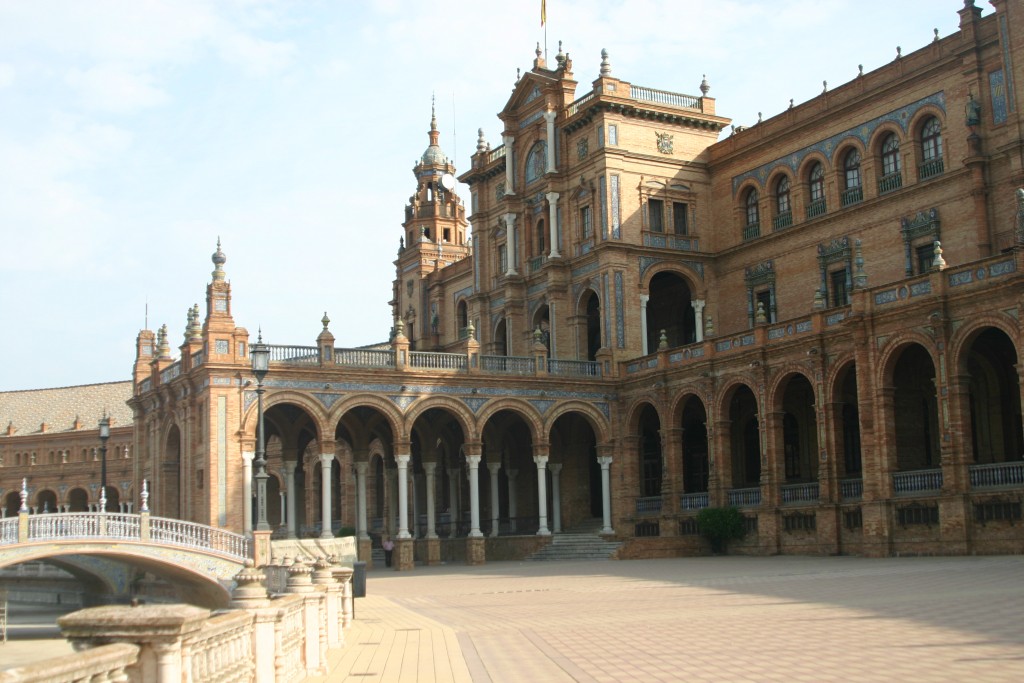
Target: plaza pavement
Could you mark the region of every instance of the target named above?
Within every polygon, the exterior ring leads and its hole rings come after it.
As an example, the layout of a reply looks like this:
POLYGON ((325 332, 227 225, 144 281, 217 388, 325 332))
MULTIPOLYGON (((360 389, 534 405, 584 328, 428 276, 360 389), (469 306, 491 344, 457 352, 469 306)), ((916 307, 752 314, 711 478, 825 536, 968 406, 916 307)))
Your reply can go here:
POLYGON ((738 681, 962 681, 971 683, 1024 681, 1024 557, 900 558, 883 559, 731 556, 618 562, 493 563, 480 567, 451 566, 421 567, 407 574, 381 569, 368 573, 368 597, 356 600, 356 617, 343 649, 331 652, 329 674, 310 681, 471 682, 738 681))

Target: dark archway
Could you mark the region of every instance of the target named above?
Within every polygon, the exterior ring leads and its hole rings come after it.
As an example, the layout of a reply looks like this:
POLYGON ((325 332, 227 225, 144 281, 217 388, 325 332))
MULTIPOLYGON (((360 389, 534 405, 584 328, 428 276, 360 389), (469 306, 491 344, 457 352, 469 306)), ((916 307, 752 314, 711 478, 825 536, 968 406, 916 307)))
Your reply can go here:
POLYGON ((181 437, 178 425, 172 425, 168 431, 161 460, 159 472, 159 487, 158 496, 155 502, 160 516, 181 519, 183 515, 181 488, 181 437))
POLYGON ((707 492, 709 475, 708 444, 706 423, 707 417, 704 403, 696 396, 690 396, 683 406, 681 420, 682 434, 683 490, 685 494, 707 492))
POLYGON ((637 425, 639 450, 640 478, 640 497, 653 497, 662 495, 663 462, 660 419, 656 410, 652 405, 648 404, 641 409, 637 425))
MULTIPOLYGON (((528 423, 520 413, 506 409, 497 412, 488 418, 483 428, 483 456, 478 473, 480 505, 481 529, 485 535, 493 534, 491 494, 491 477, 488 465, 500 462, 498 497, 499 533, 532 534, 539 529, 539 507, 537 467, 533 460, 533 437, 528 423)), ((469 531, 470 503, 468 480, 464 485, 465 503, 460 530, 469 531)), ((551 507, 551 488, 549 479, 545 481, 549 524, 551 507)), ((545 469, 545 477, 550 473, 545 469)))
POLYGON ((759 419, 756 399, 752 391, 745 385, 736 389, 731 398, 729 406, 731 460, 732 483, 734 488, 754 487, 760 485, 761 467, 761 451, 759 419))
POLYGON ((802 375, 794 375, 788 380, 783 396, 783 464, 784 480, 788 483, 801 483, 817 481, 818 456, 817 420, 814 391, 808 379, 802 375))
POLYGON ((4 498, 4 503, 3 507, 5 516, 10 517, 17 516, 20 508, 20 493, 17 491, 10 491, 4 498))
POLYGON ((581 350, 585 351, 586 360, 595 361, 597 353, 602 346, 600 301, 597 294, 590 289, 582 298, 579 312, 584 321, 581 332, 581 350))
POLYGON ((84 512, 88 511, 88 494, 86 490, 79 487, 75 487, 69 491, 67 498, 67 502, 70 512, 84 512))
POLYGON ((860 478, 862 473, 862 460, 858 397, 856 365, 850 362, 842 372, 839 382, 839 391, 837 396, 839 407, 837 418, 842 455, 842 470, 839 476, 851 478, 860 478))
POLYGON ((561 528, 571 528, 586 519, 599 518, 603 515, 600 465, 597 460, 597 438, 593 427, 588 419, 581 413, 569 412, 558 417, 552 427, 550 435, 551 461, 562 465, 560 474, 561 528))
POLYGON ((35 501, 36 513, 54 513, 59 511, 56 493, 48 489, 43 489, 36 494, 35 501))
POLYGON ((897 467, 899 471, 939 468, 939 431, 935 381, 935 368, 931 357, 923 347, 917 344, 909 344, 899 355, 893 373, 893 421, 895 428, 897 467))
POLYGON ((975 463, 1000 463, 1019 460, 1023 454, 1020 388, 1016 367, 1017 353, 1012 341, 1003 331, 989 327, 977 335, 967 351, 965 362, 969 380, 969 404, 971 424, 971 442, 975 463))
POLYGON ((669 348, 696 342, 694 312, 691 303, 691 292, 686 280, 677 274, 669 272, 661 272, 653 276, 648 287, 649 299, 647 306, 647 327, 646 331, 649 353, 654 353, 659 347, 661 331, 665 331, 669 348))

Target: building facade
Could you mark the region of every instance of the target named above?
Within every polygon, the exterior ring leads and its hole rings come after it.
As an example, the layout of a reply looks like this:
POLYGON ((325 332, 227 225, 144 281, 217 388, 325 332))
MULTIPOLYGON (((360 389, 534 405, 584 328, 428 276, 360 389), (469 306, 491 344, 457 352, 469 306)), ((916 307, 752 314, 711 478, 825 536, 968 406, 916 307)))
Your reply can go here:
MULTIPOLYGON (((499 115, 504 127, 500 146, 481 138, 461 179, 469 188, 467 213, 433 119, 402 226, 391 301, 395 323, 389 343, 358 349, 335 348, 326 313, 314 345, 274 345, 265 385, 269 522, 284 535, 328 535, 342 526, 356 529, 363 553, 383 534, 397 538, 399 564, 523 556, 564 530, 590 526, 623 542, 620 558, 703 553, 694 518, 702 507, 734 505, 743 511, 748 533, 735 549, 752 553, 954 554, 1023 551, 1024 433, 1021 416, 1021 296, 1024 291, 1024 78, 1024 8, 1004 0, 987 16, 967 0, 957 32, 744 130, 718 114, 706 80, 689 96, 619 79, 606 52, 590 88, 579 90, 568 54, 547 63, 539 52, 499 115)), ((147 479, 154 513, 246 531, 253 527, 252 482, 257 412, 247 330, 234 324, 224 254, 218 244, 204 315, 189 308, 184 340, 174 355, 165 329, 139 334, 133 386, 135 486, 147 479)))

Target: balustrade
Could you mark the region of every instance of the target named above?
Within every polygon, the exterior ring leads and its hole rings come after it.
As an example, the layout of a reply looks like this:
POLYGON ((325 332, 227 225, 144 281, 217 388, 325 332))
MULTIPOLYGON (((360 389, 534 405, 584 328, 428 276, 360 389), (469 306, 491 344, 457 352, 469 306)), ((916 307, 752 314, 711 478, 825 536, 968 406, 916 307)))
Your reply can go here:
POLYGON ((860 499, 863 495, 863 479, 846 479, 840 481, 840 495, 843 500, 851 500, 860 499))
POLYGON ((938 491, 942 489, 943 477, 941 469, 932 469, 907 472, 893 473, 893 488, 896 495, 905 495, 919 492, 938 491))
POLYGON ((813 201, 808 204, 806 210, 806 216, 808 220, 825 214, 827 210, 826 199, 818 199, 820 200, 813 201))
POLYGON ((410 363, 411 367, 417 368, 443 370, 465 370, 467 366, 467 356, 463 354, 442 353, 432 352, 415 352, 410 352, 410 363))
POLYGON ((776 231, 790 227, 792 224, 792 211, 786 211, 775 216, 773 220, 773 230, 776 231))
POLYGON ((239 559, 249 558, 249 539, 244 536, 224 530, 184 521, 165 518, 153 517, 150 521, 150 537, 155 542, 217 552, 239 559))
POLYGON ((576 115, 582 106, 594 98, 594 94, 591 90, 591 92, 581 97, 568 106, 566 118, 576 115))
POLYGON ((13 544, 18 542, 18 517, 11 517, 9 518, 0 519, 0 544, 13 544))
POLYGON ((601 373, 600 363, 593 361, 565 360, 558 359, 548 359, 548 372, 553 375, 570 376, 577 376, 600 377, 601 373))
POLYGON ((919 180, 925 180, 940 175, 944 172, 944 163, 942 157, 924 162, 918 167, 919 175, 919 180))
POLYGON ((661 512, 662 508, 662 496, 651 496, 649 497, 640 497, 636 499, 636 514, 657 514, 661 512))
POLYGON ((255 668, 254 662, 252 629, 253 615, 247 612, 234 612, 213 617, 205 623, 199 633, 188 642, 191 664, 191 681, 216 681, 224 683, 240 683, 252 681, 255 668))
POLYGON ((761 490, 758 486, 753 488, 733 489, 728 492, 728 505, 738 507, 748 507, 759 506, 761 503, 761 490))
POLYGON ((660 90, 640 86, 630 85, 630 97, 633 99, 667 105, 669 106, 701 110, 701 102, 699 97, 660 90))
POLYGON ((709 506, 709 494, 706 492, 682 494, 680 498, 680 510, 699 510, 709 506))
POLYGON ((759 222, 752 223, 748 223, 743 229, 742 237, 744 241, 754 239, 760 236, 759 222))
POLYGON ((50 683, 54 681, 123 681, 136 680, 128 675, 128 669, 138 670, 140 645, 128 643, 112 643, 94 647, 72 654, 49 658, 40 662, 19 667, 14 671, 0 671, 0 683, 50 683))
POLYGON ((531 375, 535 374, 535 360, 531 357, 493 356, 481 356, 481 370, 485 372, 505 374, 522 375, 531 375))
POLYGON ((885 194, 896 190, 902 187, 902 173, 898 171, 884 176, 878 181, 879 194, 885 194))
POLYGON ((863 188, 859 186, 857 187, 850 188, 842 192, 841 197, 841 205, 844 207, 859 203, 863 201, 863 188))
POLYGON ((819 497, 819 485, 816 481, 807 483, 793 484, 781 486, 781 497, 783 503, 812 502, 818 501, 819 497))
POLYGON ((319 351, 318 347, 296 346, 269 345, 270 355, 270 360, 283 363, 295 365, 319 365, 319 351))
POLYGON ((28 522, 28 541, 35 541, 102 537, 100 522, 102 516, 115 517, 106 513, 55 513, 30 516, 28 522))
POLYGON ((395 351, 388 349, 362 349, 336 348, 334 352, 335 364, 344 366, 367 367, 388 367, 393 368, 395 364, 395 351))
POLYGON ((1013 462, 971 465, 969 469, 970 475, 970 484, 972 488, 983 488, 1013 486, 1024 486, 1024 461, 1013 462))

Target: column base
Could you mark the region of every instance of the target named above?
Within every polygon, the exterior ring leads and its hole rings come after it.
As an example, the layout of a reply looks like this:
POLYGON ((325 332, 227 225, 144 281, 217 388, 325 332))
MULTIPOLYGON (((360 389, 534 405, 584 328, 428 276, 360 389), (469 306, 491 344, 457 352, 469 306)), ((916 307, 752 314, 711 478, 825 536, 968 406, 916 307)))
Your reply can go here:
POLYGON ((441 564, 441 542, 439 538, 434 537, 432 538, 428 538, 423 542, 425 547, 426 555, 425 563, 429 566, 433 566, 441 564))
POLYGON ((398 571, 408 571, 414 569, 414 541, 410 538, 398 539, 395 544, 393 559, 394 568, 398 571))
POLYGON ((485 547, 486 543, 484 537, 470 537, 466 539, 466 564, 471 566, 482 565, 486 563, 486 558, 485 547))
POLYGON ((357 556, 359 560, 366 563, 367 569, 373 569, 372 548, 372 539, 368 538, 359 538, 357 541, 357 556))

